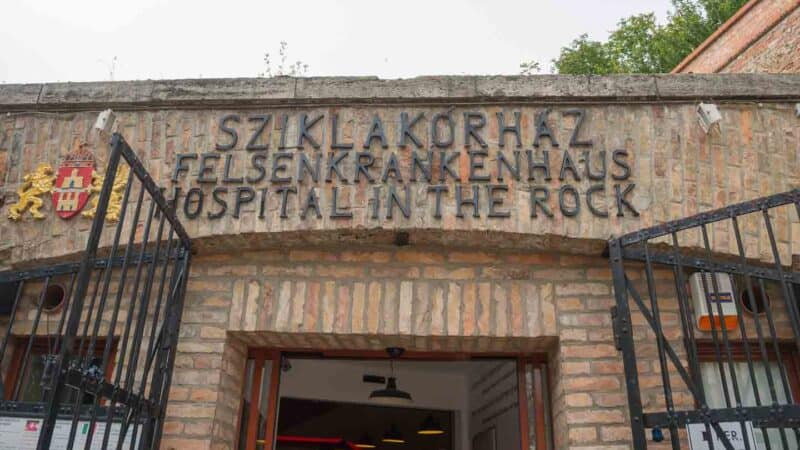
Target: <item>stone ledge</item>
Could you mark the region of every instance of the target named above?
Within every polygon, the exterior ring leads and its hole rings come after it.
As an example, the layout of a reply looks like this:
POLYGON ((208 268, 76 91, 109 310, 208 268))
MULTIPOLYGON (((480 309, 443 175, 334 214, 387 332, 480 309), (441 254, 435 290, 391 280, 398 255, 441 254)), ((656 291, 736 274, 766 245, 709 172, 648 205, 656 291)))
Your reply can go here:
POLYGON ((800 75, 786 74, 664 74, 657 75, 576 76, 570 75, 508 76, 430 76, 407 79, 385 80, 374 77, 248 78, 161 80, 0 85, 0 111, 58 111, 95 110, 107 108, 125 109, 206 108, 232 108, 291 105, 359 104, 489 103, 508 102, 535 103, 600 103, 665 102, 723 100, 800 101, 800 75))

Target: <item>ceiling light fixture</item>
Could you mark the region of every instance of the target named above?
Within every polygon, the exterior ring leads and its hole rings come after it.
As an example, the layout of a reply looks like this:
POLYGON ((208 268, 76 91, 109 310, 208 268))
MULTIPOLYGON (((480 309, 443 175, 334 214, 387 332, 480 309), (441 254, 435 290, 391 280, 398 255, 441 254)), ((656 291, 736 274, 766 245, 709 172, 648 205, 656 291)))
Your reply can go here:
POLYGON ((445 433, 439 422, 434 418, 432 414, 429 414, 421 424, 417 432, 420 435, 441 435, 445 433))
POLYGON ((413 402, 411 395, 407 392, 398 389, 396 379, 394 376, 394 359, 400 357, 403 353, 404 349, 394 347, 386 348, 390 358, 390 376, 388 377, 386 387, 382 389, 375 390, 370 394, 369 399, 377 403, 387 405, 407 405, 413 402))
POLYGON ((358 448, 365 449, 372 449, 376 448, 376 444, 368 433, 364 433, 359 440, 355 442, 354 446, 358 448))
POLYGON ((405 441, 401 433, 395 424, 392 424, 388 430, 383 434, 382 442, 386 443, 397 444, 404 444, 405 441))
POLYGON ((398 389, 396 383, 396 377, 389 377, 385 388, 373 391, 370 395, 369 398, 375 402, 386 405, 407 405, 413 402, 411 395, 407 392, 398 389))

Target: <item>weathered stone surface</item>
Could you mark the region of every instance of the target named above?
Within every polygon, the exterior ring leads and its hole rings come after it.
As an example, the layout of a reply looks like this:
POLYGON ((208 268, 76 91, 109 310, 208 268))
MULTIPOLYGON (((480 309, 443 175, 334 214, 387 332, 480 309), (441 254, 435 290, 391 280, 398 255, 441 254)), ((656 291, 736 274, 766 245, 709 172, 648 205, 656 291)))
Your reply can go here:
POLYGON ((39 84, 0 84, 0 98, 2 98, 2 103, 9 106, 18 105, 33 105, 37 104, 43 85, 39 84))
POLYGON ((276 106, 289 103, 300 104, 326 103, 335 100, 337 104, 395 102, 410 103, 453 100, 478 102, 526 99, 530 101, 556 103, 583 101, 661 101, 695 99, 753 99, 768 100, 796 98, 800 87, 800 77, 792 75, 735 74, 719 75, 688 74, 676 76, 661 75, 581 76, 559 75, 516 76, 442 76, 392 80, 383 80, 373 77, 248 78, 71 83, 56 83, 21 85, 5 85, 0 88, 0 112, 7 110, 39 108, 47 110, 94 110, 100 105, 120 109, 133 106, 138 109, 161 107, 209 106, 235 108, 245 106, 276 106))

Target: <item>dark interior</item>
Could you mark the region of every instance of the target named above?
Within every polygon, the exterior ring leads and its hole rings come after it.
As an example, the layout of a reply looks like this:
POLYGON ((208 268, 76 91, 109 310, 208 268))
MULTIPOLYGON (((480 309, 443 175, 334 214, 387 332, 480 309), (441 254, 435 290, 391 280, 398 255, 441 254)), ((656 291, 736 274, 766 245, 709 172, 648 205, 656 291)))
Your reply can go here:
POLYGON ((361 404, 291 398, 281 397, 280 402, 277 432, 277 449, 282 450, 307 449, 352 449, 361 439, 365 433, 370 436, 377 449, 453 450, 453 413, 449 411, 438 411, 423 409, 366 405, 361 404), (440 435, 420 435, 416 433, 428 415, 432 415, 445 432, 440 435), (406 443, 387 443, 381 442, 382 435, 394 424, 402 435, 406 443), (311 438, 334 438, 331 443, 314 442, 302 443, 291 440, 296 437, 311 438))

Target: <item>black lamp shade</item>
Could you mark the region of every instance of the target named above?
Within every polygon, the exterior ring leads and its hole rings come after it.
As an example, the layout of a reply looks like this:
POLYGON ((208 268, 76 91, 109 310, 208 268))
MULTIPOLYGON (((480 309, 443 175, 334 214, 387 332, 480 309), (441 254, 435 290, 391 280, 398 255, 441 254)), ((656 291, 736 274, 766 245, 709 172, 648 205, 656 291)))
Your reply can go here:
POLYGON ((421 435, 440 435, 445 433, 439 422, 434 418, 432 414, 429 414, 422 423, 418 429, 417 433, 421 435))
POLYGON ((399 430, 396 425, 392 424, 388 430, 383 434, 382 442, 386 443, 397 444, 401 444, 406 443, 404 439, 401 432, 399 430))
POLYGON ((355 447, 363 449, 372 449, 376 448, 376 444, 369 435, 370 434, 364 433, 361 438, 354 443, 355 447))
POLYGON ((385 389, 374 390, 369 397, 372 400, 378 403, 390 405, 406 405, 412 403, 412 396, 407 392, 397 389, 396 380, 394 377, 389 377, 385 389))

